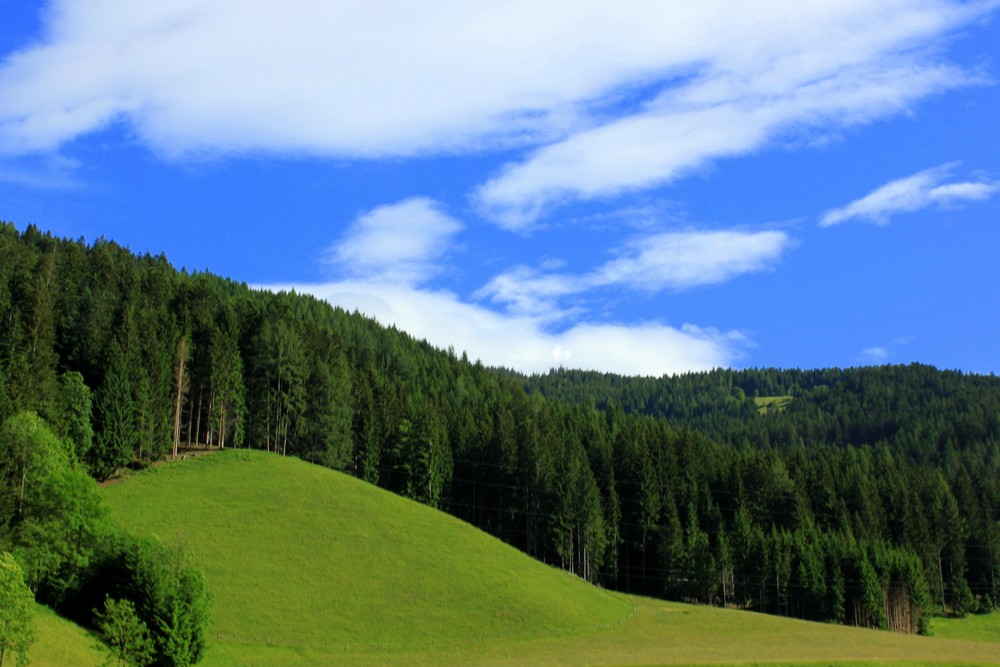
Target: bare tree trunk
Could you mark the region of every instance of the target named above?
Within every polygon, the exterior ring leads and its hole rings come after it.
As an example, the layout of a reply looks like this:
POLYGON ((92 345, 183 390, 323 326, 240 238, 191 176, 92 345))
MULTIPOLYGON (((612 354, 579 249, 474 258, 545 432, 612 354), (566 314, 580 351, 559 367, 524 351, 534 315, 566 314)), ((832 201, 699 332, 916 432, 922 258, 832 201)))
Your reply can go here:
POLYGON ((275 415, 274 446, 274 453, 277 453, 277 447, 279 440, 281 425, 282 421, 281 416, 281 391, 282 387, 280 371, 279 371, 276 397, 275 402, 275 415))
POLYGON ((179 341, 177 354, 178 358, 178 365, 174 412, 173 454, 174 459, 177 456, 180 438, 181 408, 183 394, 185 361, 186 353, 186 336, 182 336, 179 341))
POLYGON ((197 418, 195 430, 194 442, 197 446, 199 440, 202 436, 201 431, 202 411, 203 397, 203 392, 199 391, 198 397, 197 418))
POLYGON ((211 443, 215 424, 215 408, 216 392, 213 387, 210 397, 208 409, 208 427, 205 441, 206 447, 211 443))
POLYGON ((195 408, 193 399, 190 403, 191 408, 189 411, 189 418, 187 438, 187 447, 190 448, 192 443, 192 435, 194 428, 195 408))
POLYGON ((219 435, 220 443, 219 448, 224 450, 225 444, 227 420, 227 412, 224 404, 222 410, 220 421, 220 430, 219 435))
POLYGON ((287 441, 289 426, 289 415, 287 409, 286 409, 282 431, 282 456, 286 456, 287 441))
POLYGON ((943 612, 947 610, 947 606, 945 596, 944 582, 943 575, 943 568, 942 553, 939 549, 939 576, 942 607, 943 612))

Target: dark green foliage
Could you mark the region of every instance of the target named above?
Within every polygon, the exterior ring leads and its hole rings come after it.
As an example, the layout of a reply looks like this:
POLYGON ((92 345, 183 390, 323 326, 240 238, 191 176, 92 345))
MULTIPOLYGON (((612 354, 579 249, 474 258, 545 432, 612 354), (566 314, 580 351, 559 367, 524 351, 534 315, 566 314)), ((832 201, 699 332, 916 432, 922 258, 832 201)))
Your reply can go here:
MULTIPOLYGON (((563 370, 529 378, 484 366, 304 295, 262 293, 207 274, 177 273, 162 257, 136 257, 108 240, 87 245, 4 224, 0 237, 0 418, 29 408, 50 419, 102 479, 130 461, 156 460, 170 447, 245 446, 301 456, 445 509, 536 557, 613 588, 816 619, 909 630, 919 627, 921 610, 965 613, 988 607, 1000 597, 1000 380, 919 366, 810 371, 757 369, 641 379, 563 370), (86 450, 86 388, 92 390, 94 438, 86 450)), ((10 517, 20 497, 9 489, 0 498, 10 517)), ((162 620, 143 617, 155 635, 162 620)))
POLYGON ((151 662, 153 655, 153 643, 147 627, 139 618, 132 603, 128 600, 115 600, 107 597, 102 609, 95 610, 94 616, 96 629, 110 654, 111 659, 117 667, 125 667, 132 665, 143 667, 151 662))
POLYGON ((85 625, 93 625, 99 622, 99 617, 94 615, 108 597, 119 600, 126 600, 133 606, 138 620, 149 630, 152 646, 152 664, 168 667, 178 667, 196 664, 203 656, 206 648, 211 599, 200 571, 189 561, 181 549, 150 540, 139 540, 126 535, 108 534, 72 598, 61 610, 85 625))
POLYGON ((54 405, 53 417, 49 420, 55 432, 74 446, 76 461, 86 461, 93 443, 94 433, 92 425, 92 404, 91 393, 79 372, 69 371, 59 377, 59 388, 54 405))
POLYGON ((134 552, 130 564, 133 576, 134 595, 140 615, 153 630, 156 664, 166 667, 185 667, 197 663, 203 656, 206 645, 206 634, 210 616, 210 598, 201 573, 188 563, 181 549, 147 542, 134 552))
POLYGON ((132 460, 137 451, 140 433, 137 429, 136 412, 126 355, 117 344, 112 344, 110 358, 105 376, 97 397, 97 411, 99 428, 97 439, 88 459, 91 471, 98 480, 105 480, 132 460))

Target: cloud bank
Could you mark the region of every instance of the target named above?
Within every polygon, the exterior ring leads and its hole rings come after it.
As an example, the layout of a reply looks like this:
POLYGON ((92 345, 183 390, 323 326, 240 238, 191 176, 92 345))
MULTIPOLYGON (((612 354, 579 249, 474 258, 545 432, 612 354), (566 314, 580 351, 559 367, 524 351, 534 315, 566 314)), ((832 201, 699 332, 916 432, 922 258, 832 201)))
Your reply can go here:
POLYGON ((561 366, 637 375, 656 376, 732 365, 750 343, 739 331, 723 332, 686 323, 678 328, 660 322, 616 323, 587 321, 583 309, 566 309, 560 306, 560 298, 608 286, 653 292, 720 283, 742 274, 764 270, 779 258, 791 242, 784 232, 698 231, 653 234, 631 240, 616 252, 617 256, 585 275, 562 274, 519 267, 497 276, 468 301, 449 291, 432 289, 423 285, 447 264, 445 252, 464 225, 443 213, 439 204, 427 198, 414 198, 361 213, 330 251, 331 262, 348 278, 319 284, 269 285, 263 289, 305 292, 349 310, 358 310, 385 325, 393 325, 442 349, 452 346, 489 365, 540 373, 561 366), (485 299, 502 306, 499 312, 476 302, 485 299))
POLYGON ((819 223, 822 228, 853 220, 859 220, 886 226, 894 214, 916 211, 933 206, 944 207, 967 201, 980 201, 988 199, 1000 191, 1000 181, 981 180, 945 182, 957 168, 958 163, 947 163, 883 185, 864 197, 826 213, 819 223))
POLYGON ((804 129, 833 130, 897 113, 927 94, 973 83, 976 77, 945 63, 931 50, 943 37, 991 12, 998 3, 939 0, 803 0, 767 4, 707 0, 685 4, 635 0, 626 2, 439 0, 430 1, 376 0, 364 2, 301 0, 162 0, 154 4, 121 0, 54 0, 45 11, 45 30, 38 43, 8 57, 0 66, 0 155, 58 150, 73 139, 120 122, 162 156, 259 152, 366 158, 525 148, 531 151, 482 183, 473 196, 480 211, 506 227, 524 228, 562 201, 606 196, 665 184, 716 159, 756 151, 780 137, 804 129))
MULTIPOLYGON (((75 141, 110 128, 170 161, 261 154, 334 160, 422 160, 443 155, 494 156, 465 193, 475 213, 505 229, 529 231, 561 205, 659 188, 722 160, 897 115, 929 95, 982 82, 976 74, 947 62, 941 44, 951 35, 994 12, 1000 0, 780 0, 768 3, 557 0, 421 0, 213 0, 159 0, 50 0, 38 42, 0 61, 0 161, 56 160, 74 155, 75 141)), ((731 230, 647 233, 620 244, 602 264, 574 269, 516 266, 496 276, 469 299, 425 286, 438 275, 464 226, 431 199, 417 197, 361 213, 326 256, 337 280, 293 287, 396 325, 441 347, 453 345, 492 365, 542 371, 556 365, 650 375, 732 365, 748 342, 742 334, 686 324, 589 322, 590 311, 572 298, 612 289, 659 293, 717 284, 774 267, 794 243, 784 232, 731 230)), ((990 181, 949 181, 948 165, 896 182, 823 217, 824 226, 855 218, 884 223, 895 212, 992 196, 998 185, 990 181)), ((40 187, 27 170, 0 165, 0 179, 40 187)))

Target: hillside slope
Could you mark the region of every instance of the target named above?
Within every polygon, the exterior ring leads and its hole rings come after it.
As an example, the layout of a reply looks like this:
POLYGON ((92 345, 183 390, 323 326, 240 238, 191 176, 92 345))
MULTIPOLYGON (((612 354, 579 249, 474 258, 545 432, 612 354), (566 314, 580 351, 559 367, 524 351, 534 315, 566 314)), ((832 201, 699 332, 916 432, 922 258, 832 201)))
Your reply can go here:
POLYGON ((634 607, 623 598, 591 586, 571 575, 544 565, 452 517, 331 470, 294 460, 241 449, 156 468, 105 490, 113 517, 127 530, 185 544, 203 568, 215 600, 211 638, 219 643, 276 645, 304 648, 345 649, 350 647, 549 635, 581 628, 614 624, 627 617, 634 607))
POLYGON ((670 664, 755 662, 915 662, 1000 664, 1000 656, 990 644, 949 641, 789 620, 756 614, 622 597, 597 589, 566 573, 538 563, 462 522, 344 475, 296 460, 248 451, 230 451, 155 468, 104 490, 113 518, 132 532, 183 542, 204 569, 215 599, 207 665, 373 664, 670 664))
POLYGON ((50 609, 41 605, 36 605, 35 626, 38 638, 29 651, 32 667, 55 667, 99 665, 108 657, 101 649, 96 637, 79 626, 58 616, 50 609))

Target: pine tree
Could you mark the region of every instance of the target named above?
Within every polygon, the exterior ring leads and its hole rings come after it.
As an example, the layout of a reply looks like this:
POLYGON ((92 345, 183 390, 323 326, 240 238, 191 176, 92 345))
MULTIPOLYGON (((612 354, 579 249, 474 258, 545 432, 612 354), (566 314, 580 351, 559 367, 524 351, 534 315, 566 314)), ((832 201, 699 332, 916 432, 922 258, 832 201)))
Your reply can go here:
POLYGON ((94 610, 94 623, 99 634, 117 667, 126 667, 130 666, 143 667, 152 663, 154 652, 154 644, 145 623, 139 618, 131 601, 126 599, 116 600, 107 597, 101 610, 94 610))
POLYGON ((91 471, 100 481, 109 478, 119 468, 130 462, 136 452, 138 441, 136 425, 136 413, 129 376, 129 371, 125 355, 116 342, 112 346, 109 363, 105 378, 97 397, 97 412, 100 429, 89 459, 91 471))

